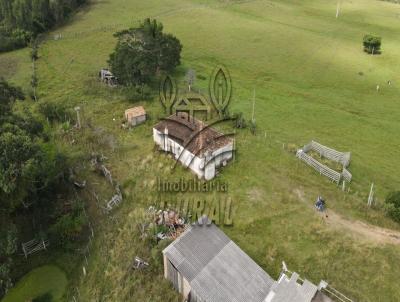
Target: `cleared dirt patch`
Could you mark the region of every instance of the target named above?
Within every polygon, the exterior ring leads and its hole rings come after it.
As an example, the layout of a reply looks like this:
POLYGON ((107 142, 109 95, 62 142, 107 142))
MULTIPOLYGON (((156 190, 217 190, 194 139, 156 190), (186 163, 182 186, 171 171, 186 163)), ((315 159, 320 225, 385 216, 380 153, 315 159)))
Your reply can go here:
MULTIPOLYGON (((358 220, 351 221, 338 214, 333 211, 328 209, 325 213, 318 213, 322 218, 327 225, 331 227, 343 230, 350 231, 352 235, 360 236, 364 239, 375 243, 384 244, 388 243, 391 244, 400 244, 400 232, 376 226, 371 225, 358 220)), ((303 191, 299 189, 295 189, 294 192, 301 202, 306 202, 303 191)))

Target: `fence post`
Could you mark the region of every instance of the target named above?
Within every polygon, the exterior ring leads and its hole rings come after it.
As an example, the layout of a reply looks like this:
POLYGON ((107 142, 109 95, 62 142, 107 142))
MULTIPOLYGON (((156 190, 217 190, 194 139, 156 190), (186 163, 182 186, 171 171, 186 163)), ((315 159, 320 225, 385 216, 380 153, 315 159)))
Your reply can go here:
POLYGON ((371 206, 374 199, 374 183, 372 183, 371 186, 369 195, 367 204, 369 208, 371 206))

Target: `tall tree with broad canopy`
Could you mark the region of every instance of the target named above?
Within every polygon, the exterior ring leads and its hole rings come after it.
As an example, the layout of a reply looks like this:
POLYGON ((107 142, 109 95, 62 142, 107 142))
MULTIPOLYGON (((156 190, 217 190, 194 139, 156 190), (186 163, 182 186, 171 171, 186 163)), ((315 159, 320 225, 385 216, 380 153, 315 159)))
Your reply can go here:
POLYGON ((125 85, 133 85, 137 86, 149 83, 154 76, 161 72, 170 72, 180 64, 180 57, 182 46, 179 40, 173 35, 163 33, 163 24, 149 18, 144 20, 139 27, 121 31, 114 35, 118 40, 115 50, 110 56, 109 62, 111 70, 118 79, 119 83, 125 85))

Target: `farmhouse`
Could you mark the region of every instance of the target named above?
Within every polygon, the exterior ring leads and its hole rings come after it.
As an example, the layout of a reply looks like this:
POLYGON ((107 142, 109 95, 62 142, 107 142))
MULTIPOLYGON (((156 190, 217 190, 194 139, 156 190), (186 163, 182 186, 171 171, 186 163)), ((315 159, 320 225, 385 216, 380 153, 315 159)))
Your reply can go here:
POLYGON ((172 153, 183 165, 190 168, 199 178, 203 178, 209 180, 216 176, 218 168, 226 165, 229 160, 233 158, 233 139, 221 133, 210 127, 201 121, 184 112, 177 112, 177 113, 161 121, 153 127, 153 137, 156 144, 164 151, 172 153))
POLYGON ((171 281, 174 287, 183 297, 188 302, 301 302, 333 302, 321 291, 328 286, 323 280, 318 287, 307 280, 301 280, 297 274, 284 269, 277 281, 274 280, 216 226, 203 217, 198 223, 191 226, 163 251, 164 267, 164 277, 171 281))
POLYGON ((146 113, 145 109, 141 106, 137 106, 137 107, 130 108, 126 110, 124 115, 127 122, 129 126, 135 126, 146 121, 146 113))

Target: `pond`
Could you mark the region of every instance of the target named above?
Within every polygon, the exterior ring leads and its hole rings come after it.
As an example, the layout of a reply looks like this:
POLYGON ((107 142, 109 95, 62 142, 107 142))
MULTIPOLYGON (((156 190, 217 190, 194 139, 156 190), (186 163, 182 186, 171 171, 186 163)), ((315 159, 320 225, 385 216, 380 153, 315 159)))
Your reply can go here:
POLYGON ((53 302, 60 301, 66 289, 68 281, 65 272, 58 267, 53 265, 46 265, 35 269, 26 274, 8 293, 1 302, 23 302, 27 301, 38 302, 53 302))

